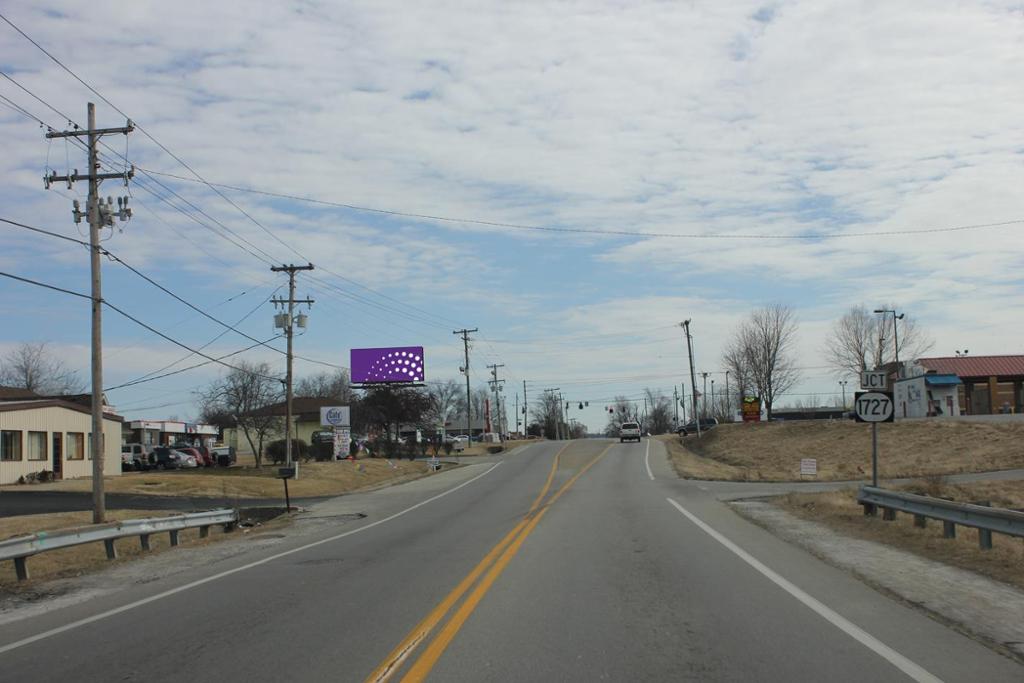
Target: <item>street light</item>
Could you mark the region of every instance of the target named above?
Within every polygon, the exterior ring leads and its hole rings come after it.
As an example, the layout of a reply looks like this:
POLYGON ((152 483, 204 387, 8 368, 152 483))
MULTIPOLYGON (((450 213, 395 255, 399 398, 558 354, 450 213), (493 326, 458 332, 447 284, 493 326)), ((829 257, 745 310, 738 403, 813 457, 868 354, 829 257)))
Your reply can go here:
POLYGON ((894 353, 898 376, 902 375, 899 365, 898 346, 898 335, 897 320, 901 320, 906 315, 902 313, 898 315, 894 309, 876 309, 873 313, 880 314, 886 314, 890 313, 893 315, 894 335, 894 353))

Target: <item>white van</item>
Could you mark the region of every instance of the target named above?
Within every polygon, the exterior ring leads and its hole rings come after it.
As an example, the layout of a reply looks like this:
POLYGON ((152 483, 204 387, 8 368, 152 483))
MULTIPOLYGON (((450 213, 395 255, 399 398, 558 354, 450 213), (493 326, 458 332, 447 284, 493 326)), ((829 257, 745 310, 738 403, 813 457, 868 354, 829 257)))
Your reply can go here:
POLYGON ((620 443, 630 440, 641 441, 641 436, 640 425, 636 422, 625 422, 620 425, 620 443))

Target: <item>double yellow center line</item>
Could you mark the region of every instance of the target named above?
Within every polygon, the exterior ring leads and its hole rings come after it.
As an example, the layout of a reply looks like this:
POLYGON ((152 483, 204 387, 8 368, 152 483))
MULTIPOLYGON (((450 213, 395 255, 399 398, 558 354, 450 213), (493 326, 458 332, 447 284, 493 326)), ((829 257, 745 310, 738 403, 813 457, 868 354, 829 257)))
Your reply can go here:
POLYGON ((466 593, 476 584, 471 593, 403 677, 402 683, 424 680, 469 617, 553 503, 563 494, 591 467, 602 458, 611 446, 606 448, 583 467, 560 488, 542 508, 542 503, 551 487, 562 452, 571 444, 566 444, 555 456, 545 484, 523 519, 485 555, 481 561, 401 642, 367 678, 367 683, 383 683, 388 680, 466 593))

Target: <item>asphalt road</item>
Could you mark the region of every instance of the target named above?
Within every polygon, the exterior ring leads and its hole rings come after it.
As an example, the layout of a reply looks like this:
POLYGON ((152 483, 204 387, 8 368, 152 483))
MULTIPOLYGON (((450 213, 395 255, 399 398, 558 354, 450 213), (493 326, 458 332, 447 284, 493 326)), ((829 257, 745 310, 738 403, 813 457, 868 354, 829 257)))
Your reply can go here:
POLYGON ((0 668, 6 680, 148 681, 345 681, 384 680, 492 681, 1022 681, 1023 667, 742 520, 701 485, 674 477, 657 442, 629 444, 593 440, 536 444, 500 459, 476 464, 405 485, 320 503, 282 544, 220 557, 206 566, 205 576, 166 576, 24 618, 0 620, 0 668), (341 516, 356 511, 368 515, 357 522, 341 516))

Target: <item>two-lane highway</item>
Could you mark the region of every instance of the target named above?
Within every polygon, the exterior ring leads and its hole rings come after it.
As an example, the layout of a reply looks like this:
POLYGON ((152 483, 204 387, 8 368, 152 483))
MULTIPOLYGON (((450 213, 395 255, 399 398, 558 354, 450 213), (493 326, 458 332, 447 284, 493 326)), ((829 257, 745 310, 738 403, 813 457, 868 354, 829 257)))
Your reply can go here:
POLYGON ((173 577, 141 584, 61 610, 0 625, 0 666, 6 679, 111 681, 362 680, 524 681, 543 680, 1018 681, 1024 679, 1022 667, 745 522, 695 484, 676 479, 658 442, 587 441, 538 443, 495 462, 477 464, 408 485, 339 499, 338 506, 362 506, 368 517, 291 538, 282 547, 246 552, 209 564, 203 576, 173 577))

